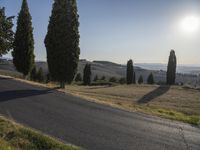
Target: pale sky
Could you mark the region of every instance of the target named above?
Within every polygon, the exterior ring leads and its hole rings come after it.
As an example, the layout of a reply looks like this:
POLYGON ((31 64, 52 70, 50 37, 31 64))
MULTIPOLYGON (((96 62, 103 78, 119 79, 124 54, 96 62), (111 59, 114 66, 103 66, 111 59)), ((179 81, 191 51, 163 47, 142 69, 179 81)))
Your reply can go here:
MULTIPOLYGON (((200 64, 200 0, 78 0, 78 4, 80 19, 80 31, 81 37, 80 41, 81 53, 81 58, 91 60, 105 60, 125 64, 130 57, 137 63, 167 63, 170 50, 175 48, 179 64, 200 64)), ((29 6, 33 21, 35 44, 35 54, 37 60, 46 60, 46 51, 43 40, 46 34, 49 17, 51 14, 52 0, 28 0, 29 6)), ((0 7, 6 7, 6 14, 17 16, 21 6, 21 0, 0 0, 0 7)), ((5 56, 10 58, 10 55, 5 56)))

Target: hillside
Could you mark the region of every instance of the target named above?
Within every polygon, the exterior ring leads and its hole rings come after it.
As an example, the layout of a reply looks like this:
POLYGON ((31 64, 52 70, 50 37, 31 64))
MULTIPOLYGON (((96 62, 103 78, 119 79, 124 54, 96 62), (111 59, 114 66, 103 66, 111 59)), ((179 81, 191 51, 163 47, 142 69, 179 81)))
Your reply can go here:
MULTIPOLYGON (((111 77, 115 77, 119 79, 120 78, 125 77, 126 73, 126 65, 122 65, 115 63, 107 61, 95 61, 91 62, 86 60, 80 60, 78 68, 78 72, 82 74, 84 67, 86 63, 90 63, 92 66, 92 72, 93 78, 96 74, 99 77, 105 76, 108 80, 111 77)), ((140 64, 136 64, 135 68, 134 68, 136 72, 136 78, 138 79, 140 75, 142 75, 146 81, 148 75, 152 72, 153 72, 155 79, 156 82, 161 84, 165 83, 166 75, 166 71, 163 71, 166 67, 162 65, 163 66, 158 67, 157 65, 140 64), (163 70, 159 69, 159 68, 163 68, 163 70)), ((199 86, 200 84, 200 77, 194 74, 185 74, 177 73, 177 77, 176 82, 180 84, 180 83, 187 84, 195 86, 199 86)), ((16 71, 13 65, 11 60, 3 60, 0 65, 0 71, 7 71, 16 73, 16 71)), ((182 66, 177 68, 178 72, 180 72, 181 68, 186 72, 190 73, 195 70, 195 73, 199 71, 197 67, 196 68, 192 67, 190 69, 187 65, 186 67, 182 66)), ((46 62, 36 62, 37 68, 43 67, 44 72, 48 73, 48 67, 46 62)))

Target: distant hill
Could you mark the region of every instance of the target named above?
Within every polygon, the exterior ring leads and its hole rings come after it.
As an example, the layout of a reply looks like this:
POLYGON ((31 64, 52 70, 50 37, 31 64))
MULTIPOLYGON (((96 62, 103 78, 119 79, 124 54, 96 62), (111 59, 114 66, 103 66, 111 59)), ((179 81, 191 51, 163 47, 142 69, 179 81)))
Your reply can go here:
MULTIPOLYGON (((86 63, 90 63, 92 67, 92 72, 93 78, 96 74, 100 79, 103 75, 104 76, 108 79, 111 77, 121 78, 126 76, 126 65, 122 65, 115 63, 107 61, 95 61, 91 62, 86 60, 80 60, 78 68, 78 72, 82 74, 84 67, 86 63)), ((155 79, 156 83, 165 83, 166 79, 166 65, 160 64, 135 64, 136 66, 134 67, 136 74, 137 80, 141 74, 143 76, 145 81, 150 73, 153 72, 155 79)), ((199 71, 200 73, 200 68, 196 67, 182 66, 178 67, 178 73, 182 68, 183 74, 177 73, 177 77, 176 82, 179 83, 194 85, 200 85, 200 77, 197 75, 199 71), (184 73, 188 73, 186 74, 184 74, 184 73)), ((5 70, 13 72, 17 72, 16 71, 11 60, 3 59, 5 60, 1 60, 0 66, 0 70, 5 70)), ((36 62, 37 68, 43 68, 44 72, 48 74, 48 66, 46 62, 36 62)))
MULTIPOLYGON (((187 74, 199 75, 200 73, 200 65, 178 65, 177 67, 177 71, 178 73, 187 74)), ((150 70, 162 70, 166 71, 167 69, 167 64, 162 64, 156 63, 158 64, 152 63, 154 64, 148 63, 137 63, 139 64, 134 64, 142 68, 150 70)))

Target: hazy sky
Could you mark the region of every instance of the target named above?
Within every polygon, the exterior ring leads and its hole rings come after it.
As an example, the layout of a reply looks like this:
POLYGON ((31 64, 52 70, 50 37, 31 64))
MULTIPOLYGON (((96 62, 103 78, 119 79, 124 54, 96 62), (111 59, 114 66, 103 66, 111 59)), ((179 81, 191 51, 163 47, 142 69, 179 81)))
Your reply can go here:
MULTIPOLYGON (((200 23, 198 22, 200 17, 200 0, 78 0, 79 13, 80 17, 80 31, 81 37, 80 41, 81 53, 81 58, 92 60, 107 60, 125 64, 127 60, 131 58, 137 63, 167 63, 169 53, 171 48, 176 50, 179 64, 200 64, 200 23)), ((53 0, 28 0, 29 6, 33 21, 35 44, 35 52, 37 60, 46 60, 46 51, 43 40, 46 34, 49 17, 51 13, 52 4, 53 0)), ((6 13, 9 15, 13 15, 17 16, 21 6, 21 0, 0 0, 0 6, 6 7, 6 13)))

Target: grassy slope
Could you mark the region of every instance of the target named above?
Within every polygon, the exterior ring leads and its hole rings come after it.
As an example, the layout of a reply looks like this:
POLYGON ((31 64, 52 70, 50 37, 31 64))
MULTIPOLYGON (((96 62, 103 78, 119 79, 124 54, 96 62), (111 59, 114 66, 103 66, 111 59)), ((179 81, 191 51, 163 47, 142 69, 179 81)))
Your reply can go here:
POLYGON ((109 105, 131 111, 136 111, 158 116, 170 119, 184 122, 197 125, 200 125, 200 93, 198 90, 190 89, 185 89, 181 87, 170 87, 168 90, 168 87, 164 87, 160 88, 159 86, 137 85, 132 85, 128 86, 124 85, 122 86, 114 86, 96 87, 74 86, 67 86, 66 92, 93 101, 109 105), (139 103, 140 100, 144 103, 139 103))
POLYGON ((79 149, 68 145, 62 144, 61 142, 57 141, 54 139, 47 136, 41 134, 30 129, 25 128, 10 121, 3 119, 5 118, 0 117, 0 149, 3 150, 77 150, 79 149))

